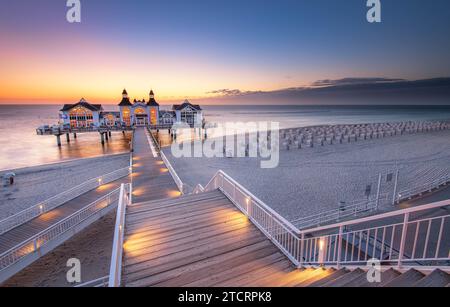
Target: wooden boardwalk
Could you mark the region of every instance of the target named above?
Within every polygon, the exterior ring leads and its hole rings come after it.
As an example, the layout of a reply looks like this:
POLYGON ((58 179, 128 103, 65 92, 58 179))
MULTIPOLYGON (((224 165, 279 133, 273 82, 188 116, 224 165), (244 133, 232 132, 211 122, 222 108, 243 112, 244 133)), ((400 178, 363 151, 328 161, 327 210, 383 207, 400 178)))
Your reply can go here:
POLYGON ((298 269, 226 198, 219 190, 205 193, 184 196, 179 198, 145 202, 129 207, 127 212, 122 279, 122 285, 130 287, 143 287, 147 286, 164 287, 168 286, 183 287, 289 287, 324 286, 329 287, 358 286, 365 287, 406 286, 425 286, 444 287, 450 283, 450 274, 437 270, 426 274, 415 270, 399 271, 390 269, 382 273, 382 282, 374 284, 368 281, 366 270, 359 268, 348 269, 320 268, 298 269))
POLYGON ((5 252, 58 222, 67 217, 105 195, 120 187, 121 183, 130 182, 130 177, 128 176, 104 185, 88 192, 50 211, 43 214, 38 217, 27 222, 1 235, 0 236, 0 254, 5 252))
POLYGON ((137 128, 134 135, 133 170, 132 178, 133 190, 133 203, 137 203, 152 200, 167 198, 177 197, 181 195, 171 175, 166 167, 160 157, 154 157, 151 151, 145 128, 137 128))
POLYGON ((373 286, 431 284, 445 286, 449 281, 450 275, 437 271, 428 276, 408 270, 406 274, 391 270, 383 273, 384 283, 376 285, 368 284, 365 270, 331 269, 312 268, 308 269, 297 269, 277 247, 239 211, 220 190, 210 192, 180 196, 172 179, 160 159, 151 154, 145 132, 138 129, 135 134, 135 161, 133 179, 133 204, 127 207, 125 230, 122 276, 122 285, 129 287, 153 286, 158 287, 172 286, 179 287, 212 287, 216 286, 233 287, 332 286, 373 286))

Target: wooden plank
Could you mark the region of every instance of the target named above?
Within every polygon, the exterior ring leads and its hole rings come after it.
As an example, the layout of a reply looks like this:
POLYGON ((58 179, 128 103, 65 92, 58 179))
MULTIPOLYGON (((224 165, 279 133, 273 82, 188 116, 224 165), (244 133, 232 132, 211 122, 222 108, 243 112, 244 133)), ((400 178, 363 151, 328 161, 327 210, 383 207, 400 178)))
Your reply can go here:
POLYGON ((231 208, 219 210, 213 213, 203 214, 188 218, 171 221, 163 223, 157 222, 148 223, 144 222, 134 225, 129 225, 126 222, 126 234, 131 235, 140 232, 145 229, 145 230, 158 229, 172 229, 178 225, 189 225, 193 223, 204 221, 205 222, 211 219, 219 219, 223 218, 239 216, 243 216, 241 212, 231 208))
POLYGON ((183 257, 179 258, 175 261, 172 260, 166 261, 168 259, 161 259, 160 264, 154 263, 147 268, 139 271, 134 274, 130 274, 126 273, 126 286, 148 286, 174 277, 184 272, 195 270, 202 267, 212 265, 219 265, 226 259, 238 255, 243 255, 255 249, 259 249, 262 246, 269 246, 271 243, 267 240, 261 240, 261 238, 252 238, 238 241, 233 241, 226 245, 198 253, 194 251, 189 257, 183 257))
POLYGON ((148 230, 144 228, 140 231, 135 232, 134 234, 126 235, 125 238, 132 236, 135 238, 140 238, 148 236, 153 237, 157 239, 167 237, 188 231, 196 229, 200 229, 211 226, 232 223, 237 222, 241 223, 244 222, 248 223, 249 222, 246 217, 241 214, 232 214, 234 215, 229 215, 224 218, 220 219, 217 218, 204 221, 191 222, 189 225, 179 224, 173 226, 169 228, 156 228, 148 230))
POLYGON ((243 287, 248 286, 254 283, 255 281, 275 272, 283 271, 287 269, 287 268, 291 268, 291 265, 287 259, 281 259, 281 260, 263 268, 255 270, 244 275, 229 279, 223 282, 217 284, 214 286, 227 287, 243 287))
POLYGON ((192 282, 184 284, 183 286, 192 287, 209 287, 214 286, 219 283, 223 281, 244 275, 255 270, 269 266, 281 260, 286 259, 283 255, 277 251, 273 251, 272 247, 263 250, 268 254, 264 257, 257 256, 254 258, 239 265, 229 262, 217 267, 226 267, 226 270, 221 270, 217 273, 206 277, 202 279, 198 279, 192 282), (230 263, 233 265, 231 266, 227 265, 230 263))
POLYGON ((220 202, 218 201, 208 204, 204 204, 204 206, 200 208, 196 206, 192 206, 192 210, 182 208, 178 211, 165 214, 162 214, 158 216, 154 216, 150 213, 142 214, 144 215, 130 217, 130 219, 127 218, 127 226, 131 227, 136 226, 143 224, 152 224, 154 221, 162 224, 179 220, 183 220, 188 219, 192 217, 201 216, 205 215, 212 214, 226 210, 230 212, 237 211, 234 207, 231 206, 229 200, 221 200, 220 202))
POLYGON ((132 249, 134 245, 135 245, 147 242, 151 242, 155 246, 164 243, 172 242, 177 240, 195 235, 200 235, 204 233, 218 233, 219 231, 223 232, 235 228, 242 223, 242 219, 236 219, 226 223, 220 221, 217 223, 198 223, 196 227, 186 227, 180 228, 175 231, 164 231, 157 234, 149 232, 137 235, 132 236, 129 240, 126 240, 127 248, 132 249))
POLYGON ((209 209, 217 208, 217 209, 226 207, 234 209, 229 200, 225 198, 219 198, 221 199, 203 200, 199 202, 184 204, 180 204, 179 208, 162 209, 154 210, 150 210, 143 212, 136 213, 127 215, 127 220, 130 224, 144 220, 149 220, 173 218, 189 213, 194 214, 199 214, 209 209))
MULTIPOLYGON (((250 229, 244 226, 244 227, 201 240, 192 239, 188 241, 184 240, 179 244, 172 244, 167 248, 155 250, 154 248, 149 248, 134 250, 126 253, 134 256, 125 260, 125 265, 129 265, 145 261, 147 261, 172 254, 176 254, 182 257, 186 254, 192 254, 192 249, 195 252, 199 252, 213 248, 222 246, 234 241, 257 237, 261 238, 260 230, 250 229)), ((125 244, 125 251, 126 249, 126 242, 125 244)))

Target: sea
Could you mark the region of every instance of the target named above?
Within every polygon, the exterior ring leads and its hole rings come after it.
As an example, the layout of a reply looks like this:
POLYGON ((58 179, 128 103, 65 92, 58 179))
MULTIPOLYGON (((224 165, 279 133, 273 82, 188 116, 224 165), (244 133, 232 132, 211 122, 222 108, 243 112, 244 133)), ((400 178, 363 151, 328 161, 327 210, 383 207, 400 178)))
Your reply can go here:
MULTIPOLYGON (((57 123, 60 105, 0 105, 0 171, 8 170, 83 158, 87 158, 127 152, 131 136, 120 133, 114 133, 112 139, 103 146, 100 142, 100 137, 98 133, 91 133, 79 134, 75 140, 71 134, 70 144, 62 136, 62 147, 57 147, 55 136, 40 136, 36 134, 36 128, 42 125, 51 125, 57 123)), ((202 106, 206 121, 213 123, 240 122, 255 122, 266 121, 279 122, 281 128, 289 128, 331 124, 347 124, 404 121, 437 120, 450 120, 450 106, 288 106, 272 104, 274 105, 202 106)), ((104 105, 105 110, 118 110, 115 105, 104 105)), ((170 106, 161 106, 161 110, 170 108, 170 106)))

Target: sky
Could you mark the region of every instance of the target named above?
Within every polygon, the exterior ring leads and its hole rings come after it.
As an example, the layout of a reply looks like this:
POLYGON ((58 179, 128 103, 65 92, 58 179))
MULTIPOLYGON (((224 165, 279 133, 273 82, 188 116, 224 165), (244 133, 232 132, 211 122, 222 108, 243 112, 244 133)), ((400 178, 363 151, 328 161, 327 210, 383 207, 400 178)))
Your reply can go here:
MULTIPOLYGON (((66 19, 66 0, 0 0, 0 103, 51 103, 74 102, 83 97, 92 102, 113 103, 120 101, 122 89, 126 88, 132 98, 147 99, 149 90, 154 89, 158 101, 175 101, 187 98, 215 102, 218 98, 242 97, 244 93, 273 93, 284 89, 317 87, 330 84, 319 80, 332 81, 331 86, 341 86, 338 80, 360 80, 372 83, 430 79, 450 76, 450 0, 382 0, 382 23, 371 24, 366 21, 366 0, 177 0, 153 1, 81 0, 81 23, 68 23, 66 19)), ((296 103, 298 97, 291 98, 289 102, 296 103)), ((446 102, 446 91, 440 99, 446 102)))

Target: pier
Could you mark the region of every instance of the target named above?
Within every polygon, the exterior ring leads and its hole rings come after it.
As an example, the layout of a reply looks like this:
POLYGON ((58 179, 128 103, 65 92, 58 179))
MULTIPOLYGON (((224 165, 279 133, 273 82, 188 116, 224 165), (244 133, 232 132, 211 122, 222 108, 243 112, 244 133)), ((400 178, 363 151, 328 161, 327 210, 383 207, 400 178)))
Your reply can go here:
POLYGON ((72 133, 75 140, 78 136, 78 134, 85 133, 92 133, 96 132, 99 133, 100 137, 101 144, 103 144, 111 138, 113 131, 125 133, 127 131, 133 131, 135 127, 119 127, 115 126, 107 127, 92 127, 88 128, 84 127, 76 128, 69 128, 62 126, 52 128, 48 126, 44 126, 36 129, 36 135, 51 135, 56 136, 57 144, 60 148, 62 145, 61 140, 61 136, 66 135, 66 139, 67 143, 70 143, 70 136, 72 133))

